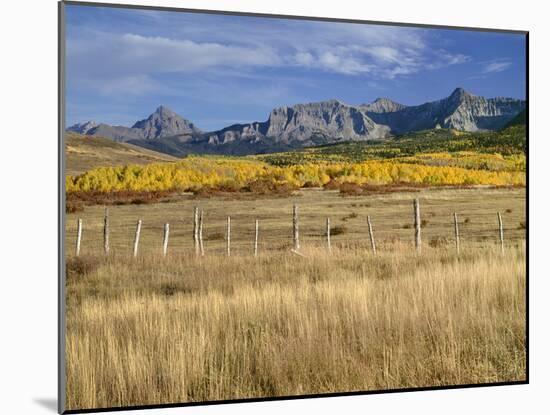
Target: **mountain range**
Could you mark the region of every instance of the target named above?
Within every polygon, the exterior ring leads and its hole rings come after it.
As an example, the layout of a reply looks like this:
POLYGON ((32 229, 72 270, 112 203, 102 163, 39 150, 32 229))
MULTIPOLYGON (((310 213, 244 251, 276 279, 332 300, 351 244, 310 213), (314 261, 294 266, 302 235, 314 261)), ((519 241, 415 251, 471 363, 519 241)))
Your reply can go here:
POLYGON ((442 128, 466 131, 498 130, 504 127, 526 108, 526 101, 512 98, 486 98, 474 95, 461 88, 456 88, 449 97, 415 106, 407 106, 385 98, 378 98, 372 103, 357 105, 349 105, 338 100, 332 100, 274 108, 266 121, 232 125, 216 131, 204 132, 191 122, 164 106, 158 107, 156 111, 147 118, 136 122, 132 127, 116 126, 89 121, 71 126, 66 130, 86 135, 105 137, 178 156, 193 153, 207 153, 240 155, 271 152, 348 141, 362 141, 386 138, 415 131, 437 128, 442 128))

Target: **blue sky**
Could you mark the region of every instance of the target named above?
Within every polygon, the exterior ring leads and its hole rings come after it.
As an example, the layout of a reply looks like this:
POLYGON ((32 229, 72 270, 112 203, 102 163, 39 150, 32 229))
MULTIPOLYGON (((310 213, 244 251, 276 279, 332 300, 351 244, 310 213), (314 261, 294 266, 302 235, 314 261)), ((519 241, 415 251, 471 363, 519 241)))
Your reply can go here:
POLYGON ((454 88, 460 86, 477 95, 525 98, 525 39, 524 35, 451 30, 235 16, 68 5, 66 9, 67 81, 67 125, 90 120, 117 125, 129 125, 146 117, 160 105, 166 105, 204 130, 213 130, 239 122, 264 121, 273 107, 335 98, 350 104, 368 103, 379 97, 387 97, 407 105, 418 104, 448 96, 454 88))

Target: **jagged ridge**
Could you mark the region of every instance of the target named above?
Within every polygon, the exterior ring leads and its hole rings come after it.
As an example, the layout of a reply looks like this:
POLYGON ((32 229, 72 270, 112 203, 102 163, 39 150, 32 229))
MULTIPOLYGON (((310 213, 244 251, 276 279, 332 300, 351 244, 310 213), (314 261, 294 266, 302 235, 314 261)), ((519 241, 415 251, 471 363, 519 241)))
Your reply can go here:
POLYGON ((449 128, 466 131, 495 130, 502 128, 525 108, 525 101, 511 98, 486 98, 474 95, 458 87, 447 98, 414 106, 407 106, 385 98, 378 98, 372 103, 355 106, 334 100, 280 107, 272 110, 266 121, 232 125, 220 130, 204 133, 191 122, 164 106, 160 106, 153 114, 129 127, 98 124, 92 121, 71 126, 68 130, 83 134, 108 137, 120 141, 125 141, 177 155, 193 152, 203 152, 229 154, 249 154, 347 141, 362 141, 384 138, 394 135, 435 128, 449 128))

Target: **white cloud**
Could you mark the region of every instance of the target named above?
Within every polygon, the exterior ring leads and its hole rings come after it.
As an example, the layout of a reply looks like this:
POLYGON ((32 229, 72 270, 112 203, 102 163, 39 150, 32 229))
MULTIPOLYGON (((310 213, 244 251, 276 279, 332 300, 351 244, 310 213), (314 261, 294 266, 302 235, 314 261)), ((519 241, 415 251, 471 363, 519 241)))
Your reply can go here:
POLYGON ((374 46, 376 47, 366 48, 365 52, 380 61, 390 63, 399 63, 402 57, 402 53, 398 50, 396 48, 384 46, 374 46))
POLYGON ((80 68, 83 73, 107 74, 118 73, 125 75, 158 72, 189 72, 200 71, 206 68, 219 67, 273 66, 279 64, 279 56, 268 47, 259 48, 208 42, 198 42, 186 39, 174 39, 156 36, 150 37, 131 33, 119 34, 100 33, 81 39, 74 39, 68 43, 68 55, 69 63, 74 63, 76 68, 80 68))
POLYGON ((312 65, 315 61, 314 57, 311 53, 307 52, 297 52, 294 56, 294 60, 296 64, 307 67, 312 65))
MULTIPOLYGON (((77 35, 68 37, 67 54, 71 76, 80 84, 94 88, 103 94, 119 94, 144 95, 163 87, 154 81, 164 74, 180 73, 201 75, 234 74, 241 76, 254 76, 263 68, 301 67, 352 76, 368 75, 371 80, 392 79, 424 71, 436 70, 447 66, 461 64, 470 60, 467 56, 433 47, 434 39, 426 29, 357 24, 274 20, 267 25, 259 20, 249 19, 246 24, 218 16, 217 26, 190 20, 185 25, 171 20, 163 20, 163 14, 155 18, 155 31, 163 35, 146 35, 138 28, 120 33, 107 32, 88 28, 79 28, 77 35)), ((493 71, 503 70, 501 65, 491 67, 493 71)))
POLYGON ((499 61, 495 62, 491 62, 485 63, 485 65, 483 69, 483 73, 490 73, 501 72, 505 70, 510 67, 512 63, 509 61, 499 61))
POLYGON ((244 47, 206 42, 196 42, 186 39, 178 40, 161 37, 149 37, 133 34, 125 34, 120 38, 121 43, 128 52, 127 56, 139 60, 145 60, 163 64, 159 69, 167 72, 174 71, 191 72, 210 67, 230 66, 235 67, 258 66, 273 66, 279 64, 279 57, 269 47, 261 48, 244 47))
POLYGON ((321 54, 318 58, 318 63, 321 68, 333 72, 349 75, 354 75, 368 73, 371 69, 368 64, 365 63, 360 60, 355 58, 349 54, 345 53, 339 53, 339 51, 332 52, 328 51, 321 54))
POLYGON ((97 85, 99 92, 103 95, 129 95, 138 96, 158 91, 164 87, 148 75, 138 75, 136 76, 132 76, 120 77, 104 80, 99 84, 97 85))

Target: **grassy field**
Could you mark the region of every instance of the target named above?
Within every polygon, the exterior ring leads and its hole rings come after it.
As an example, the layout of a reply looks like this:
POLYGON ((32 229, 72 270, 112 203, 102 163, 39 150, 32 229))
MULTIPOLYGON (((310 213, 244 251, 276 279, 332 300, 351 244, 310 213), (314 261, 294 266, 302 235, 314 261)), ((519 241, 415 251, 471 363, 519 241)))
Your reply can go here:
POLYGON ((71 175, 77 175, 89 170, 100 167, 105 167, 120 166, 130 164, 142 165, 155 162, 170 162, 178 159, 166 154, 160 153, 125 143, 118 143, 110 139, 100 137, 84 136, 74 133, 67 133, 65 139, 66 169, 66 174, 71 175))
MULTIPOLYGON (((122 254, 131 253, 137 219, 143 220, 140 243, 140 254, 160 253, 164 223, 170 223, 169 253, 189 253, 193 251, 192 231, 194 205, 204 210, 204 233, 206 254, 220 254, 225 252, 226 217, 232 216, 232 252, 237 255, 250 255, 252 251, 255 219, 259 220, 259 247, 261 252, 286 249, 292 245, 292 204, 298 204, 300 213, 300 234, 303 245, 321 246, 325 243, 325 219, 331 217, 332 244, 344 246, 368 245, 367 215, 371 216, 376 240, 380 246, 398 241, 411 245, 413 241, 413 220, 412 199, 420 199, 424 245, 434 244, 452 249, 454 237, 453 211, 458 213, 462 247, 477 247, 496 243, 498 236, 497 212, 501 212, 504 224, 504 236, 507 241, 525 238, 525 188, 494 189, 481 187, 470 189, 444 188, 429 188, 413 189, 409 192, 385 193, 374 193, 357 197, 343 197, 336 191, 309 189, 296 192, 293 197, 270 197, 258 198, 253 195, 230 193, 223 197, 197 198, 189 194, 175 195, 163 203, 110 206, 110 244, 113 251, 122 254)), ((104 206, 85 206, 84 211, 67 215, 66 244, 72 254, 75 242, 77 217, 83 219, 83 227, 81 252, 85 255, 101 253, 103 246, 103 224, 104 206)))
POLYGON ((111 252, 107 258, 102 253, 103 206, 85 206, 82 212, 67 215, 67 409, 71 409, 383 389, 525 380, 525 188, 476 189, 438 188, 396 193, 374 193, 359 197, 343 197, 336 191, 310 189, 297 192, 293 197, 257 197, 240 193, 201 199, 188 194, 174 195, 164 203, 110 206, 111 252), (205 257, 194 257, 192 243, 192 207, 198 206, 205 211, 205 257), (423 249, 420 255, 413 249, 412 198, 420 198, 423 226, 423 249), (288 252, 291 245, 291 210, 294 202, 299 206, 303 258, 288 252), (81 216, 84 224, 81 258, 73 257, 76 220, 81 216), (459 213, 462 251, 459 258, 454 251, 452 212, 459 213), (130 257, 136 219, 144 220, 138 258, 130 257), (371 215, 379 253, 373 256, 368 247, 366 215, 371 215), (324 236, 325 218, 330 215, 334 231, 332 255, 327 255, 324 236), (232 257, 225 257, 225 216, 232 216, 232 257), (160 256, 163 224, 169 221, 171 229, 168 257, 160 256), (497 245, 497 210, 504 219, 505 251, 502 255, 497 245), (254 219, 260 220, 260 256, 252 257, 254 219))
POLYGON ((426 248, 420 256, 403 246, 373 256, 360 249, 335 249, 329 258, 323 249, 306 248, 307 259, 285 253, 257 258, 240 256, 228 258, 172 255, 169 261, 154 255, 131 260, 128 256, 96 257, 69 261, 67 308, 67 408, 74 409, 367 390, 525 380, 525 257, 522 245, 507 248, 504 257, 495 249, 468 250, 458 258, 446 250, 426 248))

